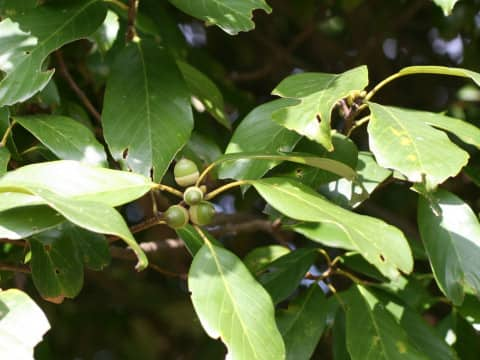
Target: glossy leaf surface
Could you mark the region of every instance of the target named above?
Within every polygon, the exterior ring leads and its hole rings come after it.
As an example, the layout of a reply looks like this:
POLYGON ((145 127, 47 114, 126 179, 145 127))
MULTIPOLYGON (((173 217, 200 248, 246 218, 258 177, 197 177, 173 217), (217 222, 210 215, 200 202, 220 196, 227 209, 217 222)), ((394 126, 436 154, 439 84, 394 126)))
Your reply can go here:
POLYGON ((237 256, 227 250, 209 244, 202 247, 196 255, 190 268, 188 285, 194 307, 206 332, 213 338, 221 338, 228 348, 228 357, 232 359, 268 359, 277 360, 285 357, 285 350, 283 341, 275 323, 273 304, 268 294, 261 285, 257 283, 249 271, 237 256))

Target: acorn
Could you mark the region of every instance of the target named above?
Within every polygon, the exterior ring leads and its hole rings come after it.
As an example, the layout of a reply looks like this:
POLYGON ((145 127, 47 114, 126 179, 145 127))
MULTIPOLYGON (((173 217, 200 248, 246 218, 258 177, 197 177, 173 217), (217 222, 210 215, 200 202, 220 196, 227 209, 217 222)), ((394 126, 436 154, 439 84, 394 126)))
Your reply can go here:
POLYGON ((194 186, 190 186, 192 187, 189 187, 184 191, 183 198, 186 204, 190 205, 194 205, 200 203, 203 199, 204 192, 198 187, 194 186))
POLYGON ((164 217, 166 222, 168 226, 174 229, 180 228, 186 225, 189 221, 189 214, 187 210, 183 207, 179 205, 170 206, 165 212, 164 217))
POLYGON ((189 212, 191 222, 195 224, 200 226, 207 225, 212 221, 215 214, 215 209, 212 203, 205 201, 199 203, 190 207, 189 212))
POLYGON ((183 187, 186 187, 195 184, 199 177, 199 172, 198 168, 194 162, 185 158, 183 158, 177 162, 174 167, 174 177, 177 184, 183 187))

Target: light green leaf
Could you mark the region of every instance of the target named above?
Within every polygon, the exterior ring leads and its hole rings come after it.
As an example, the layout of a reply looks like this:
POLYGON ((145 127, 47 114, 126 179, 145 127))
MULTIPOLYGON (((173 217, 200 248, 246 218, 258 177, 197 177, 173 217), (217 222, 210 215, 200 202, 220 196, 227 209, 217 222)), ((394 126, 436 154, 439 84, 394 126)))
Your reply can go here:
POLYGON ((348 179, 354 179, 356 174, 352 168, 342 162, 331 159, 314 156, 310 154, 298 153, 294 152, 288 153, 273 153, 269 154, 261 152, 243 152, 239 153, 225 154, 213 162, 210 166, 215 166, 219 164, 232 161, 244 160, 269 160, 277 163, 283 161, 287 161, 305 165, 326 170, 332 173, 348 179))
POLYGON ((261 9, 268 13, 272 12, 270 6, 263 0, 205 0, 201 1, 181 0, 168 0, 174 5, 185 13, 203 20, 209 25, 216 25, 230 35, 234 35, 241 31, 247 31, 252 30, 255 26, 252 20, 252 14, 254 10, 261 9))
POLYGON ((480 149, 480 129, 477 127, 465 121, 458 119, 439 114, 434 113, 422 112, 422 120, 430 125, 440 129, 444 130, 453 134, 457 136, 463 142, 474 146, 480 149))
POLYGON ((35 286, 43 298, 73 298, 77 296, 83 286, 84 274, 84 270, 79 251, 72 238, 63 234, 57 230, 53 230, 48 232, 37 235, 29 239, 30 248, 32 253, 30 265, 31 264, 32 276, 35 286))
POLYGON ((190 268, 188 284, 195 310, 205 331, 213 338, 221 338, 228 348, 228 358, 232 359, 259 360, 276 360, 285 358, 285 350, 283 340, 276 326, 274 316, 274 307, 270 297, 261 285, 257 283, 249 271, 237 256, 225 249, 208 244, 202 247, 196 255, 190 268))
POLYGON ((394 317, 372 293, 363 287, 357 285, 352 288, 349 294, 349 301, 346 313, 346 324, 347 348, 352 360, 378 360, 387 359, 391 360, 396 359, 414 360, 418 359, 427 360, 428 358, 418 352, 409 339, 407 334, 400 326, 394 317))
POLYGON ((267 266, 264 270, 258 277, 259 281, 269 293, 274 303, 277 304, 292 294, 299 285, 301 281, 317 257, 317 253, 315 249, 298 249, 280 257, 267 266))
POLYGON ((429 126, 424 118, 425 112, 384 106, 370 102, 371 118, 368 128, 370 147, 380 165, 386 168, 397 170, 407 177, 410 182, 422 182, 424 177, 428 188, 433 188, 445 181, 448 177, 455 176, 468 161, 469 155, 449 140, 446 134, 429 126))
POLYGON ((231 125, 224 110, 224 103, 223 96, 216 84, 201 72, 186 62, 181 61, 177 61, 177 65, 180 70, 191 93, 194 96, 200 101, 208 112, 222 125, 231 130, 231 125))
POLYGON ((3 63, 3 69, 8 66, 8 70, 5 77, 0 81, 0 106, 13 104, 26 100, 45 87, 53 74, 54 70, 42 71, 42 65, 46 57, 52 52, 65 44, 87 36, 94 32, 102 23, 106 15, 106 11, 103 5, 97 0, 89 0, 72 4, 59 4, 55 6, 40 6, 23 13, 15 15, 11 19, 19 24, 19 28, 10 24, 5 25, 10 27, 6 37, 7 43, 7 48, 5 52, 9 58, 8 63, 3 63))
POLYGON ((252 274, 256 274, 264 269, 271 263, 275 260, 284 255, 288 254, 291 251, 286 247, 278 245, 269 245, 255 248, 246 255, 243 260, 245 266, 250 270, 252 274))
POLYGON ((39 205, 43 204, 43 200, 37 196, 23 193, 11 192, 0 192, 0 212, 17 207, 30 206, 35 205, 39 205))
POLYGON ((279 310, 277 317, 277 323, 280 331, 284 339, 287 355, 286 360, 310 359, 315 349, 326 326, 327 318, 329 314, 329 308, 325 297, 321 289, 318 285, 314 284, 309 289, 289 303, 288 308, 279 310))
POLYGON ((70 118, 62 116, 42 115, 25 117, 14 117, 14 120, 30 132, 51 151, 60 159, 69 160, 75 160, 93 165, 102 166, 106 166, 107 162, 106 155, 102 145, 96 140, 93 134, 88 128, 76 121, 70 118))
POLYGON ((65 220, 58 212, 51 208, 43 205, 31 206, 27 206, 19 207, 23 204, 15 204, 15 206, 20 206, 4 211, 0 212, 0 238, 5 238, 14 240, 23 239, 35 234, 39 233, 56 226, 65 220))
POLYGON ((193 117, 191 109, 189 92, 180 72, 167 50, 148 40, 131 43, 120 52, 112 68, 110 76, 107 82, 102 117, 105 138, 113 156, 117 161, 125 158, 128 165, 133 171, 149 177, 153 171, 154 181, 160 181, 177 152, 185 145, 189 138, 193 127, 193 117))
POLYGON ((10 160, 10 153, 8 149, 7 148, 0 145, 0 176, 4 174, 7 170, 7 167, 10 160))
POLYGON ((68 198, 83 200, 90 200, 103 203, 113 207, 121 205, 134 200, 140 197, 150 190, 153 185, 149 179, 138 174, 89 166, 75 161, 65 160, 61 161, 46 162, 28 165, 7 173, 0 180, 0 192, 24 192, 15 188, 32 186, 44 188, 68 198))
POLYGON ((399 275, 397 269, 407 273, 412 272, 413 260, 408 243, 401 231, 394 227, 389 225, 378 219, 354 213, 337 206, 328 201, 308 187, 294 180, 286 178, 271 178, 251 181, 251 183, 268 203, 283 214, 297 220, 324 224, 340 234, 342 241, 338 244, 343 247, 357 251, 369 262, 375 266, 387 277, 394 278, 399 275))
MULTIPOLYGON (((414 66, 406 67, 402 69, 397 73, 393 75, 388 79, 385 80, 389 82, 395 79, 403 76, 419 74, 434 74, 452 76, 469 78, 475 82, 480 87, 480 73, 475 72, 467 69, 441 66, 434 66, 428 65, 426 66, 414 66)), ((458 1, 456 0, 437 0, 440 1, 458 1)))
POLYGON ((440 190, 429 195, 435 206, 440 212, 434 211, 428 201, 422 197, 419 199, 418 216, 419 230, 426 249, 435 278, 440 288, 455 305, 461 305, 464 297, 464 288, 469 285, 478 296, 480 292, 480 269, 479 265, 480 253, 480 224, 477 217, 470 207, 458 197, 444 190, 440 190))
POLYGON ((287 98, 297 99, 298 103, 274 112, 273 119, 281 125, 287 128, 295 131, 324 146, 328 151, 332 151, 333 147, 331 139, 331 113, 338 101, 353 92, 362 90, 368 85, 368 72, 366 66, 361 66, 340 74, 316 73, 304 73, 293 75, 285 79, 273 90, 272 94, 287 98))
POLYGON ((454 7, 458 0, 433 0, 437 5, 441 7, 443 11, 445 16, 446 16, 450 15, 454 7))
POLYGON ((33 360, 34 347, 42 340, 44 334, 50 329, 50 325, 45 315, 38 305, 23 291, 16 289, 9 289, 4 291, 0 291, 0 353, 4 359, 28 360, 33 360))
MULTIPOLYGON (((261 105, 257 107, 244 118, 236 129, 226 149, 225 154, 248 152, 257 152, 272 153, 281 151, 286 152, 292 151, 300 136, 294 132, 288 130, 272 121, 272 113, 277 110, 294 103, 291 99, 279 99, 261 105)), ((251 159, 241 159, 241 160, 223 163, 219 169, 219 178, 246 179, 256 179, 261 177, 269 170, 279 163, 279 161, 251 159)))

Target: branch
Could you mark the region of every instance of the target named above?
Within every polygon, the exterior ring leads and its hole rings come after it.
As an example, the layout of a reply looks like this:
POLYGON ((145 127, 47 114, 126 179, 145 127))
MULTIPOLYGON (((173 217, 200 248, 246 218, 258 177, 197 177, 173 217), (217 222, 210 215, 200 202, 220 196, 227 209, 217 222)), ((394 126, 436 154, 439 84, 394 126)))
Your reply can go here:
POLYGON ((75 93, 79 98, 85 107, 90 113, 94 118, 98 125, 101 125, 101 116, 85 94, 76 83, 69 71, 65 63, 62 52, 58 49, 55 54, 58 66, 58 71, 67 82, 70 87, 75 93))

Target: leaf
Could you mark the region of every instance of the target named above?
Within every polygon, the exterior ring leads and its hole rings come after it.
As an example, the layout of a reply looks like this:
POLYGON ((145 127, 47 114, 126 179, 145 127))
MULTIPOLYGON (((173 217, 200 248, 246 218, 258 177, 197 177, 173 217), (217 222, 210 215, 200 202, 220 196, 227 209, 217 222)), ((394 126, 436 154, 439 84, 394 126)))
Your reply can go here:
POLYGON ((275 305, 284 300, 294 292, 307 272, 314 262, 317 256, 316 249, 298 249, 278 258, 268 265, 258 277, 259 282, 261 283, 271 296, 275 305))
MULTIPOLYGON (((480 73, 475 72, 467 69, 441 66, 433 66, 429 65, 427 66, 414 66, 406 67, 400 70, 396 75, 396 77, 417 74, 433 74, 444 75, 468 78, 475 82, 480 87, 480 73)), ((450 1, 448 0, 442 0, 445 1, 450 1)), ((437 1, 443 1, 439 0, 437 1)))
MULTIPOLYGON (((39 233, 56 226, 65 220, 58 212, 51 208, 43 205, 39 205, 35 206, 16 207, 5 211, 0 212, 0 238, 4 238, 16 240, 23 239, 35 234, 39 233)), ((15 206, 23 206, 19 204, 15 206)))
POLYGON ((338 101, 353 92, 363 90, 368 84, 368 72, 366 66, 361 66, 339 74, 315 73, 303 73, 290 76, 285 79, 273 90, 272 94, 287 98, 297 99, 298 103, 274 112, 273 119, 278 123, 288 129, 293 130, 324 146, 328 151, 332 151, 333 147, 331 139, 331 129, 330 124, 332 111, 338 101))
POLYGON ((353 286, 349 294, 349 301, 346 313, 346 324, 347 348, 352 359, 366 360, 371 359, 379 360, 384 359, 407 359, 411 360, 418 359, 429 359, 417 351, 409 339, 407 334, 400 326, 394 317, 372 293, 363 287, 357 285, 353 286))
POLYGON ((139 271, 145 269, 148 265, 148 259, 143 251, 135 240, 121 215, 112 207, 103 203, 83 200, 74 200, 70 198, 65 198, 58 195, 45 189, 30 187, 29 190, 33 193, 43 198, 49 205, 60 213, 67 219, 73 223, 83 228, 93 232, 118 236, 127 244, 136 255, 139 260, 135 268, 139 271))
POLYGON ((37 115, 26 117, 14 117, 14 120, 30 132, 51 151, 60 159, 69 160, 75 160, 93 165, 102 166, 107 166, 107 158, 103 147, 95 138, 92 132, 82 124, 70 118, 62 116, 46 115, 37 115))
POLYGON ((234 35, 241 31, 248 31, 254 29, 255 25, 251 19, 253 11, 257 9, 261 9, 268 13, 272 12, 270 6, 263 0, 244 0, 240 1, 236 0, 205 0, 201 1, 179 0, 168 0, 174 5, 185 13, 198 18, 204 21, 209 25, 216 25, 230 35, 234 35))
POLYGON ((286 360, 310 359, 316 347, 327 324, 327 318, 329 314, 329 308, 325 297, 320 287, 314 283, 309 289, 289 303, 288 308, 279 310, 277 317, 277 321, 278 327, 284 339, 287 355, 286 360))
POLYGON ((266 268, 270 263, 284 255, 288 254, 290 251, 287 247, 278 245, 269 245, 255 248, 246 255, 243 260, 244 265, 249 269, 251 273, 255 275, 266 268))
POLYGON ((62 229, 65 236, 69 236, 73 240, 76 247, 84 264, 90 269, 97 271, 103 270, 103 269, 110 264, 111 256, 109 249, 109 244, 105 236, 100 234, 90 232, 67 223, 62 229))
POLYGON ((477 295, 480 295, 480 269, 477 262, 480 257, 480 225, 477 217, 469 206, 456 196, 444 190, 440 190, 430 195, 435 207, 440 210, 440 214, 433 210, 428 201, 422 197, 419 199, 418 212, 418 221, 420 234, 426 249, 435 278, 442 292, 456 305, 461 305, 464 298, 464 287, 468 286, 472 287, 477 295))
MULTIPOLYGON (((272 112, 293 103, 290 99, 279 99, 261 105, 257 107, 246 116, 237 127, 225 151, 226 154, 249 152, 254 152, 273 153, 281 151, 287 152, 292 151, 300 136, 294 132, 288 130, 272 121, 272 112)), ((278 164, 279 161, 251 159, 239 159, 241 160, 223 163, 219 169, 219 178, 230 178, 239 180, 244 179, 255 179, 260 178, 269 170, 278 164)))
POLYGON ((81 200, 91 200, 113 206, 118 206, 134 200, 140 197, 150 190, 153 185, 149 179, 140 175, 122 171, 94 167, 74 161, 66 160, 40 163, 25 166, 9 172, 0 179, 0 192, 18 191, 14 188, 32 186, 44 188, 65 197, 81 200))
POLYGON ((0 352, 5 359, 16 359, 20 360, 33 359, 35 346, 42 341, 43 335, 50 329, 50 325, 45 315, 39 306, 25 293, 18 289, 9 289, 0 292, 0 352))
POLYGON ((432 327, 428 325, 419 313, 408 308, 389 301, 385 306, 394 316, 408 335, 409 339, 413 345, 430 359, 447 360, 458 359, 454 351, 448 345, 435 331, 432 327))
POLYGON ((62 236, 63 234, 57 230, 53 230, 48 233, 39 234, 29 240, 30 248, 32 253, 31 262, 32 277, 35 286, 43 298, 73 298, 77 296, 83 286, 84 275, 82 262, 77 248, 72 238, 68 236, 62 236))
POLYGON ((424 116, 430 119, 429 113, 379 105, 374 103, 369 103, 371 114, 371 119, 368 125, 370 147, 380 165, 386 168, 397 170, 407 177, 409 181, 421 183, 424 176, 428 187, 433 188, 445 181, 448 177, 455 176, 468 161, 468 153, 462 150, 449 140, 446 134, 427 125, 424 116), (445 161, 446 157, 450 161, 445 161))
POLYGON ((243 263, 232 253, 222 248, 208 244, 202 247, 195 256, 189 272, 188 284, 194 307, 203 327, 210 337, 215 338, 221 337, 228 349, 228 359, 249 359, 276 360, 285 358, 285 350, 282 338, 276 326, 274 316, 274 307, 270 297, 260 284, 258 284, 243 263))
POLYGON ((458 119, 435 113, 423 112, 422 115, 422 120, 430 125, 435 127, 449 132, 455 135, 463 142, 474 146, 480 150, 480 129, 473 125, 465 121, 458 119))
MULTIPOLYGON (((188 224, 181 228, 175 230, 178 236, 181 238, 190 254, 194 257, 204 244, 202 237, 198 233, 193 226, 188 224)), ((207 232, 208 231, 203 230, 206 237, 213 243, 217 246, 221 247, 222 245, 207 232)))
POLYGON ((222 94, 216 85, 205 75, 194 67, 187 63, 182 61, 177 61, 177 65, 190 91, 203 105, 208 112, 222 125, 231 130, 231 125, 224 110, 224 102, 222 94))
POLYGON ((357 174, 355 180, 351 181, 343 178, 326 184, 318 190, 330 200, 343 207, 349 207, 354 208, 358 206, 370 196, 380 184, 384 182, 391 174, 391 171, 378 165, 373 156, 370 152, 361 151, 358 155, 358 159, 356 169, 357 174))
MULTIPOLYGON (((358 158, 358 150, 355 144, 348 138, 340 134, 332 134, 332 143, 334 147, 334 151, 328 152, 321 144, 304 139, 298 144, 295 150, 302 153, 314 154, 316 156, 333 160, 340 162, 353 169, 357 166, 358 158)), ((293 164, 285 164, 284 167, 288 175, 299 180, 303 183, 315 189, 326 183, 339 179, 339 176, 328 171, 322 169, 293 164)))
POLYGON ((334 174, 351 179, 355 179, 355 171, 350 167, 341 162, 334 160, 315 156, 308 154, 292 152, 288 153, 273 153, 269 154, 261 152, 244 152, 238 153, 226 154, 215 160, 210 166, 215 166, 219 164, 232 161, 236 161, 244 159, 249 160, 269 160, 274 162, 285 161, 308 165, 309 166, 326 170, 334 174))
POLYGON ((450 15, 455 5, 458 0, 433 0, 437 5, 441 7, 443 11, 445 16, 446 16, 450 15))
POLYGON ((132 42, 119 53, 111 70, 110 76, 107 81, 102 118, 102 122, 104 126, 104 135, 113 156, 116 160, 125 159, 129 167, 136 172, 149 177, 153 171, 154 181, 160 181, 177 152, 185 145, 188 140, 193 127, 193 118, 191 109, 189 92, 180 72, 166 49, 161 48, 152 41, 143 40, 139 42, 132 42))
POLYGON ((407 241, 400 230, 378 219, 354 213, 334 205, 304 185, 291 179, 283 178, 270 178, 250 182, 270 205, 285 215, 297 220, 311 222, 319 222, 325 224, 338 233, 345 239, 342 243, 345 248, 357 251, 369 262, 378 268, 381 273, 390 278, 398 276, 398 269, 406 273, 412 272, 413 262, 411 252, 407 241))
POLYGON ((41 205, 43 202, 41 198, 37 196, 23 193, 9 192, 0 192, 0 212, 11 209, 17 207, 29 206, 36 205, 41 205))
POLYGON ((8 164, 10 160, 10 153, 8 149, 7 148, 0 145, 0 176, 6 173, 8 164))
POLYGON ((65 44, 88 36, 100 27, 106 15, 106 11, 103 5, 97 0, 90 0, 74 4, 51 6, 40 6, 23 13, 13 16, 12 20, 18 23, 20 28, 11 26, 5 40, 9 45, 6 53, 11 63, 5 77, 0 82, 0 106, 11 105, 28 99, 45 87, 52 77, 54 70, 42 71, 42 65, 46 57, 52 52, 65 44))

